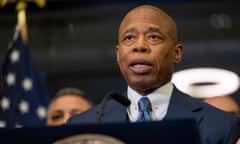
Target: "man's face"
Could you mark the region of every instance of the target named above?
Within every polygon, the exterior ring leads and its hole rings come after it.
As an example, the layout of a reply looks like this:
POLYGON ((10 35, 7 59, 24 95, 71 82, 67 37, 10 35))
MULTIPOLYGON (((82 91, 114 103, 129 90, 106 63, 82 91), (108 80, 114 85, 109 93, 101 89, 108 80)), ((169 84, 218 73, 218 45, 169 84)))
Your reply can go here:
POLYGON ((71 117, 76 115, 84 111, 88 110, 91 106, 86 100, 78 96, 74 95, 63 95, 65 96, 61 96, 54 100, 50 105, 48 109, 47 124, 49 126, 57 125, 61 125, 65 124, 67 120, 71 117))
POLYGON ((171 28, 171 24, 166 17, 157 12, 146 9, 145 11, 139 11, 133 12, 127 16, 125 18, 120 27, 119 34, 119 43, 117 46, 117 58, 120 69, 128 84, 132 88, 144 95, 147 94, 156 88, 170 81, 173 70, 174 63, 178 63, 181 59, 181 45, 176 43, 174 30, 171 28))

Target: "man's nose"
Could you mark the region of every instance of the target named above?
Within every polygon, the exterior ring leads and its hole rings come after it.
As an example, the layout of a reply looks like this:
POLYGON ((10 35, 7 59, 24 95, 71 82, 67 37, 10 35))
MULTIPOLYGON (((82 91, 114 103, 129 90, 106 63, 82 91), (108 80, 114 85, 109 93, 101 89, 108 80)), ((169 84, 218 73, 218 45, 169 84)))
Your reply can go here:
POLYGON ((146 53, 150 51, 150 49, 147 42, 144 38, 145 37, 140 37, 136 42, 133 49, 133 52, 137 52, 146 53))
POLYGON ((66 124, 68 120, 71 116, 69 114, 65 114, 63 121, 63 124, 66 124))

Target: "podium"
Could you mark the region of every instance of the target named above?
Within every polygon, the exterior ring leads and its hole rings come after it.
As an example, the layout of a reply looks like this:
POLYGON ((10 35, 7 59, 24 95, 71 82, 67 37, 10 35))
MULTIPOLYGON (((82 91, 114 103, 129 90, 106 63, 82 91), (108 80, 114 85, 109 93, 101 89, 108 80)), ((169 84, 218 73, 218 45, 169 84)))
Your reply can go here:
MULTIPOLYGON (((191 119, 178 119, 176 120, 168 120, 157 122, 126 123, 113 123, 78 125, 71 125, 51 127, 36 127, 14 128, 0 128, 0 143, 3 144, 17 143, 24 144, 50 144, 54 143, 59 144, 75 144, 81 144, 81 142, 76 142, 76 138, 85 138, 82 140, 82 144, 88 144, 88 139, 100 139, 103 141, 109 144, 114 143, 139 144, 151 144, 153 143, 170 144, 182 143, 187 144, 202 144, 202 139, 198 129, 197 123, 191 119), (106 140, 102 140, 102 138, 106 138, 106 140), (106 142, 106 141, 110 140, 112 142, 106 142)), ((103 144, 104 142, 96 142, 96 144, 103 144)))

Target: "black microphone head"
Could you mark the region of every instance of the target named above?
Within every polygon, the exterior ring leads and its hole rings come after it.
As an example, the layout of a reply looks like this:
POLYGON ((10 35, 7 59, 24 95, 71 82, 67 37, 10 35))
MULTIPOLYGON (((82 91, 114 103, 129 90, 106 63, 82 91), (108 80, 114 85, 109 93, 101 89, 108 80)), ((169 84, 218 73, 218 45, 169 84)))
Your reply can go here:
POLYGON ((100 122, 102 117, 102 113, 104 109, 105 105, 106 104, 108 100, 113 99, 115 100, 126 107, 130 105, 131 102, 130 101, 128 98, 117 93, 112 91, 113 92, 110 92, 105 96, 101 102, 100 107, 100 108, 96 121, 98 123, 100 122))
POLYGON ((123 96, 122 95, 115 92, 112 93, 112 98, 113 98, 120 103, 125 106, 128 107, 131 103, 129 99, 127 97, 123 96))

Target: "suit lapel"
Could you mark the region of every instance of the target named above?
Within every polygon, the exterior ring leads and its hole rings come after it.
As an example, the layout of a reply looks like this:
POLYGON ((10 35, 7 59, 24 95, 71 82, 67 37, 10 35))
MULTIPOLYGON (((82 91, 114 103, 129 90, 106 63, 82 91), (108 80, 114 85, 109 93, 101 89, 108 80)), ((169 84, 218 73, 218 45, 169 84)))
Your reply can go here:
MULTIPOLYGON (((110 100, 106 105, 103 112, 101 122, 126 122, 127 120, 127 116, 126 107, 117 102, 113 100, 110 100)), ((97 112, 98 114, 98 111, 97 112)))
MULTIPOLYGON (((194 99, 187 95, 181 92, 174 87, 173 93, 171 98, 167 114, 164 120, 171 119, 194 118, 199 124, 201 120, 202 119, 202 115, 198 113, 203 107, 201 104, 194 99)), ((126 107, 117 102, 113 100, 111 100, 106 104, 102 117, 101 122, 126 122, 128 118, 127 116, 126 107)), ((97 115, 99 109, 97 109, 96 114, 97 115)))
POLYGON ((173 93, 171 98, 167 114, 165 118, 165 119, 169 119, 194 118, 199 124, 201 120, 202 119, 202 115, 196 112, 202 111, 200 110, 203 108, 201 104, 194 99, 181 92, 174 87, 173 93))

